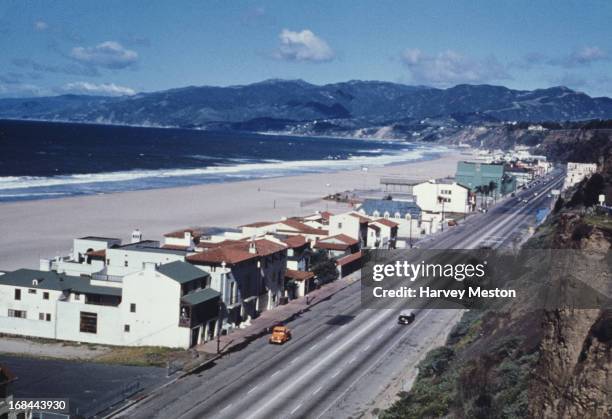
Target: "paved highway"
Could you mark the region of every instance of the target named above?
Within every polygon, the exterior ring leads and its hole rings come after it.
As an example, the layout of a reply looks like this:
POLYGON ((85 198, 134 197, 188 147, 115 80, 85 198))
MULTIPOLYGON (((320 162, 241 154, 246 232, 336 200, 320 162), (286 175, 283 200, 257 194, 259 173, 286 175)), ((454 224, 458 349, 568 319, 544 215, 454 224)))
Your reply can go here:
MULTIPOLYGON (((402 369, 413 368, 428 350, 438 345, 461 315, 461 311, 423 309, 410 327, 396 325, 397 310, 366 310, 360 308, 360 285, 356 283, 339 292, 329 300, 316 305, 290 324, 294 338, 283 346, 268 345, 266 337, 256 340, 241 351, 225 356, 210 368, 196 375, 186 377, 121 413, 119 417, 142 418, 285 418, 294 417, 323 418, 341 418, 355 415, 367 409, 402 369)), ((537 185, 501 202, 487 213, 474 215, 458 225, 419 243, 419 247, 437 249, 469 249, 481 246, 496 247, 514 245, 535 220, 535 211, 550 206, 549 190, 560 187, 561 178, 558 173, 555 178, 537 185)))

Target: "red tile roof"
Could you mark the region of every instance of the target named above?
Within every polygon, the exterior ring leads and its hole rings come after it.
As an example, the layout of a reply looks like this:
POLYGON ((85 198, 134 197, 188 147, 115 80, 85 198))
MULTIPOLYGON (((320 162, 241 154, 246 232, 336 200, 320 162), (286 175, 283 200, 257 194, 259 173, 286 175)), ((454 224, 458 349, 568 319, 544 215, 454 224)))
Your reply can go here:
POLYGON ((87 252, 86 251, 86 255, 91 257, 94 258, 102 258, 104 259, 106 255, 106 249, 102 249, 100 250, 94 250, 87 252))
POLYGON ((334 215, 334 214, 328 211, 324 211, 320 213, 321 217, 326 220, 329 220, 330 217, 334 215))
POLYGON ((170 245, 166 244, 160 247, 164 249, 177 250, 185 250, 189 248, 189 246, 183 245, 170 245))
POLYGON ((298 281, 302 281, 314 278, 314 273, 309 271, 303 271, 287 269, 285 273, 285 278, 290 279, 292 279, 298 281))
POLYGON ((361 259, 362 255, 361 251, 341 258, 336 261, 337 264, 341 266, 345 265, 354 261, 361 259))
POLYGON ((261 221, 257 222, 252 222, 254 223, 246 224, 239 227, 253 227, 257 228, 258 227, 262 227, 274 224, 276 224, 276 222, 264 221, 261 221))
POLYGON ((392 228, 399 226, 399 224, 387 219, 383 218, 375 220, 376 223, 379 223, 389 227, 392 228))
POLYGON ((338 234, 338 235, 327 237, 321 240, 337 239, 347 244, 354 245, 359 243, 359 241, 345 234, 338 234))
POLYGON ((305 237, 301 235, 296 235, 294 236, 289 236, 284 239, 280 239, 290 248, 298 248, 303 246, 307 244, 308 243, 305 237))
POLYGON ((199 252, 188 256, 187 260, 193 263, 208 263, 219 264, 222 262, 229 264, 236 264, 251 259, 266 256, 286 250, 286 246, 274 242, 266 239, 258 239, 254 241, 256 250, 254 254, 249 251, 251 240, 226 240, 222 242, 214 243, 202 243, 198 245, 199 252))
MULTIPOLYGON (((285 219, 287 220, 280 221, 279 224, 283 224, 291 228, 290 232, 294 230, 300 233, 312 235, 328 235, 328 230, 319 229, 309 226, 299 221, 292 219, 285 219)), ((280 228, 276 231, 289 231, 284 229, 280 228)))

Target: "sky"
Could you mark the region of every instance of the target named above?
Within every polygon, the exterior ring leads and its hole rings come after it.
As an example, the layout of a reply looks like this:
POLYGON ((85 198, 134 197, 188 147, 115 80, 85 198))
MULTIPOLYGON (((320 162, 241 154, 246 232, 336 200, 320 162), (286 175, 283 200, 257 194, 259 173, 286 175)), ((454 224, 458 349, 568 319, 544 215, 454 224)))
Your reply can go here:
POLYGON ((295 79, 321 84, 357 79, 387 81, 444 88, 463 83, 504 85, 511 88, 528 90, 561 85, 595 96, 612 96, 612 2, 555 0, 521 1, 472 0, 468 1, 355 0, 267 1, 116 1, 70 0, 46 1, 0 0, 0 97, 22 97, 67 94, 127 95, 194 85, 240 85, 272 78, 295 79))

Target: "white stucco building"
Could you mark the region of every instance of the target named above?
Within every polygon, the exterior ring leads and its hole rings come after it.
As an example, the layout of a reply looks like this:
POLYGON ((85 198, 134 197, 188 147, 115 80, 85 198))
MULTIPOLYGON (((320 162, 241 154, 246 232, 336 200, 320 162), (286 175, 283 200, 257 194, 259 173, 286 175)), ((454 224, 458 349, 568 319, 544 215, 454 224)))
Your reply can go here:
POLYGON ((0 276, 0 333, 81 342, 127 346, 158 346, 187 348, 215 336, 220 293, 210 288, 210 278, 207 273, 185 262, 176 261, 166 264, 145 263, 144 269, 126 275, 121 282, 78 277, 50 271, 20 269, 0 276))
POLYGON ((566 176, 564 182, 563 188, 564 190, 569 188, 586 178, 589 177, 597 171, 597 164, 593 163, 580 163, 568 162, 566 176))
POLYGON ((431 180, 414 185, 413 190, 417 205, 424 211, 431 212, 462 213, 469 212, 469 189, 451 180, 443 179, 441 180, 431 180))

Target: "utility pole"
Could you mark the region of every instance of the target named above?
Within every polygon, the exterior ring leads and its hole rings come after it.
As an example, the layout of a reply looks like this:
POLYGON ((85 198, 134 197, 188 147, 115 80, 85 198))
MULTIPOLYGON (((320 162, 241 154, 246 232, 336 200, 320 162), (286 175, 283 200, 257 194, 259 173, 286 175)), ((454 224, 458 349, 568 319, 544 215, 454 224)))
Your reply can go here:
POLYGON ((222 309, 223 303, 221 298, 219 298, 218 305, 218 321, 219 323, 217 335, 217 354, 221 353, 220 347, 221 343, 221 338, 223 319, 223 313, 222 309))

